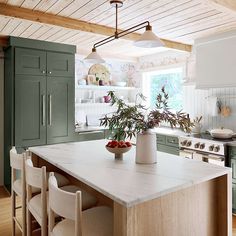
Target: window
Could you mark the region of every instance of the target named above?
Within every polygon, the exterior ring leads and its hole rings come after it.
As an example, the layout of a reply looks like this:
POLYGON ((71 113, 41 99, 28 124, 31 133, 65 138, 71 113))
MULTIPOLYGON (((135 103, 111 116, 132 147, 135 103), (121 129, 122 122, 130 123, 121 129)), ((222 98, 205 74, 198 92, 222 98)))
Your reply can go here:
POLYGON ((155 106, 156 97, 159 92, 160 92, 162 87, 164 86, 166 91, 169 95, 169 106, 172 110, 177 111, 181 110, 183 107, 183 89, 182 85, 183 73, 183 68, 171 68, 173 69, 168 69, 164 70, 148 72, 144 74, 142 83, 143 93, 147 98, 147 105, 151 108, 155 106))

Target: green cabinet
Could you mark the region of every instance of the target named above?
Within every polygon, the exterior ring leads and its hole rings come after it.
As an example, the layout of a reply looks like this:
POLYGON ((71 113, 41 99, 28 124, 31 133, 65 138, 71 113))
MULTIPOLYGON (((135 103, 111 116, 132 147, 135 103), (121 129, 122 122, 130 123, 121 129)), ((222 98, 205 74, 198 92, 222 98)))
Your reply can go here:
POLYGON ((49 144, 61 142, 72 141, 72 136, 74 132, 74 106, 71 104, 74 104, 74 81, 69 77, 47 77, 47 106, 48 110, 47 125, 47 143, 49 144))
POLYGON ((40 50, 15 47, 15 132, 15 146, 20 147, 25 147, 37 145, 51 144, 60 142, 73 141, 74 123, 74 62, 75 64, 74 54, 71 54, 63 52, 53 52, 44 50, 40 50))
POLYGON ((74 77, 74 65, 75 61, 74 56, 75 55, 62 53, 54 52, 48 52, 47 55, 47 72, 48 76, 74 77))
MULTIPOLYGON (((232 178, 236 180, 236 159, 235 159, 231 159, 231 163, 232 173, 232 178)), ((236 158, 236 156, 234 157, 236 158)))
POLYGON ((15 74, 20 75, 41 75, 46 74, 46 52, 41 50, 37 50, 24 48, 15 48, 15 74))
POLYGON ((69 141, 73 141, 74 123, 74 79, 72 69, 75 69, 72 65, 74 55, 63 53, 55 53, 39 50, 15 48, 15 67, 19 68, 15 71, 20 74, 15 74, 15 146, 20 147, 25 147, 37 145, 49 144, 69 141), (18 64, 18 60, 24 60, 27 59, 27 62, 18 64), (56 63, 65 61, 66 66, 62 66, 63 63, 59 63, 57 68, 56 63), (60 66, 62 74, 58 76, 60 66), (26 67, 27 63, 31 66, 26 67), (49 68, 55 68, 53 69, 49 71, 49 68), (28 63, 32 59, 32 63, 28 63))
POLYGON ((236 213, 236 183, 232 183, 232 205, 233 213, 236 213))
POLYGON ((171 153, 169 154, 179 155, 179 142, 178 137, 174 136, 165 135, 161 134, 157 134, 156 136, 157 142, 157 150, 162 152, 171 153))
POLYGON ((236 213, 236 147, 230 147, 232 146, 228 147, 229 166, 232 168, 232 209, 233 213, 236 213))
POLYGON ((161 144, 165 145, 166 143, 166 136, 164 135, 158 134, 156 135, 157 143, 157 144, 161 144))
POLYGON ((19 147, 31 146, 38 145, 46 144, 46 81, 46 77, 44 76, 15 75, 15 80, 15 141, 15 145, 19 147))
POLYGON ((74 85, 75 87, 74 78, 75 54, 76 48, 75 46, 13 37, 9 37, 9 44, 4 50, 5 57, 4 106, 4 183, 9 189, 10 181, 9 151, 12 146, 20 148, 25 148, 31 146, 73 141, 74 137, 74 85))

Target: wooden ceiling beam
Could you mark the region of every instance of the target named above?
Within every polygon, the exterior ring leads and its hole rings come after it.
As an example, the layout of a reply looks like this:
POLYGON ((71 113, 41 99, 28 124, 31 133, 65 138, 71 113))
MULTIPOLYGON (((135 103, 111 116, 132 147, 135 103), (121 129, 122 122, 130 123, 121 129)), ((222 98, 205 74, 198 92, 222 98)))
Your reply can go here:
MULTIPOLYGON (((97 34, 106 36, 110 36, 114 34, 115 30, 113 27, 110 27, 79 20, 52 14, 42 12, 25 8, 18 7, 1 3, 0 4, 0 15, 12 17, 43 23, 75 30, 97 34)), ((182 43, 164 39, 161 39, 164 43, 167 48, 175 49, 183 51, 191 52, 192 48, 192 45, 182 43)), ((141 34, 137 33, 132 33, 121 38, 134 41, 139 38, 141 34)))
POLYGON ((9 37, 7 36, 1 36, 0 34, 0 47, 6 47, 8 44, 9 37))
POLYGON ((207 0, 210 2, 214 4, 216 4, 224 7, 233 11, 235 11, 236 14, 236 1, 234 0, 207 0))

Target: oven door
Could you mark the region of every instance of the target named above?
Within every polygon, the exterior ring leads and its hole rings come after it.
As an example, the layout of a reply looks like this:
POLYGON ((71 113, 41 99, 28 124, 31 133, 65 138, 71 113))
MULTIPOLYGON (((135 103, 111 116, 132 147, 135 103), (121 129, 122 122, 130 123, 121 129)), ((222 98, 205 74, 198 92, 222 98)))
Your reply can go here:
POLYGON ((194 159, 193 158, 194 151, 193 151, 186 149, 180 149, 179 154, 179 156, 190 159, 194 159))
POLYGON ((208 163, 217 165, 221 166, 225 166, 225 160, 224 156, 219 156, 211 154, 197 154, 202 156, 202 160, 205 162, 209 162, 208 163))

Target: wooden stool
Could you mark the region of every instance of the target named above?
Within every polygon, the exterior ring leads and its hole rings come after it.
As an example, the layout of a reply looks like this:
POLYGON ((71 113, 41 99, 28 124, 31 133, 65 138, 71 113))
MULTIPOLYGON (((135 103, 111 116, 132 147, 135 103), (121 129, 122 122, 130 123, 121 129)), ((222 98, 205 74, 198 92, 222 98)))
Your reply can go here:
POLYGON ((113 235, 113 212, 111 208, 103 206, 96 207, 86 210, 82 212, 82 194, 80 190, 75 193, 71 193, 64 191, 58 187, 57 181, 52 172, 49 179, 49 236, 65 236, 63 235, 77 236, 84 235, 82 236, 98 235, 109 236, 113 235), (56 214, 66 219, 64 219, 55 225, 55 216, 56 214))
MULTIPOLYGON (((46 167, 44 166, 40 168, 34 167, 32 162, 29 158, 25 162, 26 189, 27 191, 27 235, 31 235, 31 224, 32 220, 31 216, 32 214, 41 227, 41 235, 43 236, 47 235, 47 215, 48 197, 47 186, 49 173, 46 171, 46 167), (39 188, 42 192, 34 196, 32 193, 33 188, 39 188)), ((79 187, 72 185, 68 185, 69 181, 62 175, 58 173, 55 173, 55 178, 57 179, 59 187, 65 190, 63 191, 74 192, 80 190, 79 187)), ((88 193, 83 190, 84 197, 85 195, 85 200, 83 204, 84 209, 86 209, 93 206, 97 204, 97 199, 88 193)))
POLYGON ((10 156, 11 176, 11 195, 12 215, 12 235, 15 236, 15 226, 17 225, 21 231, 23 236, 26 236, 26 199, 25 201, 26 195, 25 175, 24 166, 24 159, 25 153, 21 154, 18 154, 14 146, 10 151, 10 156), (16 210, 20 208, 22 208, 22 224, 20 224, 20 223, 16 217, 16 210), (19 196, 21 199, 21 206, 16 207, 16 196, 19 196), (17 171, 21 172, 20 173, 20 178, 17 178, 17 171))

